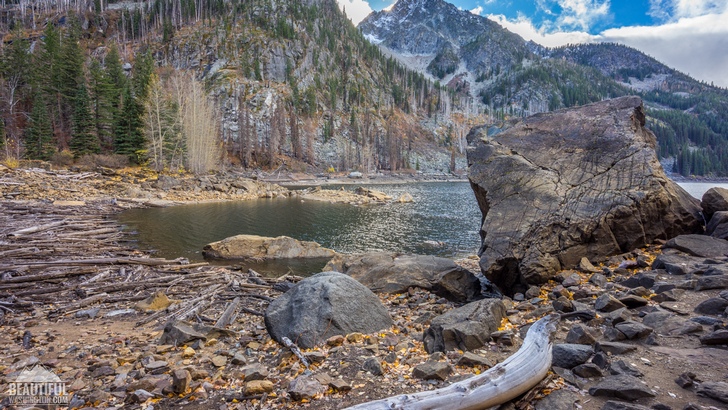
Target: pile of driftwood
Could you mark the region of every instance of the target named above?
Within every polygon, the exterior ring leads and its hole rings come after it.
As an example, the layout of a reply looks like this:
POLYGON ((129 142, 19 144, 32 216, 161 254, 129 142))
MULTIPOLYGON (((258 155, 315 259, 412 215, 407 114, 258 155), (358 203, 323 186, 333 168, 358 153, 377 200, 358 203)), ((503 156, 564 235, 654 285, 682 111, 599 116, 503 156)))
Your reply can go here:
POLYGON ((64 207, 38 202, 0 202, 0 312, 7 314, 21 310, 42 309, 50 319, 58 319, 96 305, 119 312, 159 291, 179 302, 161 311, 137 316, 137 326, 156 322, 161 324, 171 320, 195 319, 216 322, 204 315, 211 308, 210 316, 225 319, 221 324, 229 324, 239 311, 262 316, 262 310, 274 296, 287 288, 284 282, 300 280, 292 276, 276 279, 264 278, 251 270, 246 272, 200 263, 190 263, 185 259, 168 260, 150 257, 131 247, 120 225, 107 217, 117 210, 112 203, 103 203, 64 207))

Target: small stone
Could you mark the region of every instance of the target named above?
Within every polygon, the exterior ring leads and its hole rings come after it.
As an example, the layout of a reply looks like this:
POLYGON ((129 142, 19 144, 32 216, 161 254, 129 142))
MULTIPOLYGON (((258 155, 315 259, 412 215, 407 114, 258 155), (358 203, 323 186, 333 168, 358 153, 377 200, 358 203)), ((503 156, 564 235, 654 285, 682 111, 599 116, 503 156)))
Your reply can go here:
POLYGON ((580 365, 579 365, 572 369, 573 373, 581 377, 587 378, 602 377, 603 375, 601 370, 597 364, 591 363, 585 363, 580 365))
POLYGON ((676 384, 677 384, 682 388, 684 389, 692 387, 694 385, 694 381, 696 376, 694 373, 690 372, 685 372, 678 376, 675 380, 676 384))
POLYGON ((274 386, 272 382, 268 380, 253 380, 245 383, 244 389, 245 395, 258 395, 273 392, 274 386))
POLYGON ((615 375, 627 375, 635 377, 642 377, 643 373, 638 369, 622 360, 618 360, 609 366, 609 370, 610 374, 615 375))
POLYGON ((613 342, 623 340, 627 339, 626 338, 626 336, 621 332, 615 328, 610 327, 604 330, 603 336, 606 341, 613 342))
POLYGON ((362 365, 362 369, 376 376, 382 376, 383 372, 381 365, 379 361, 376 357, 368 357, 362 365))
POLYGON ((165 325, 164 331, 159 341, 160 344, 164 344, 179 345, 197 340, 206 340, 206 336, 203 334, 197 331, 187 322, 180 321, 178 322, 171 322, 165 325))
POLYGON ((138 302, 135 306, 136 309, 143 312, 150 311, 158 311, 163 310, 167 308, 173 303, 166 295, 163 291, 158 291, 144 300, 138 302))
POLYGON ((92 392, 88 397, 88 401, 94 406, 98 406, 102 403, 106 402, 112 397, 109 393, 102 390, 97 389, 92 392))
POLYGON ((346 339, 344 336, 340 335, 335 335, 326 340, 326 344, 329 346, 334 347, 342 345, 346 339))
POLYGON ((653 329, 641 323, 630 321, 625 321, 627 322, 620 323, 615 326, 615 328, 624 334, 629 340, 642 338, 648 335, 653 332, 653 329))
POLYGON ((640 307, 648 305, 648 300, 640 296, 635 295, 631 294, 617 299, 626 306, 631 309, 640 307))
POLYGON ((312 351, 310 352, 305 352, 304 357, 312 363, 322 363, 326 360, 326 356, 323 352, 319 351, 312 351))
POLYGON ((341 392, 347 392, 351 390, 352 388, 348 383, 341 379, 333 379, 330 383, 329 381, 329 385, 334 391, 341 392))
POLYGON ((212 362, 214 366, 219 367, 224 367, 227 363, 227 359, 225 356, 217 355, 212 358, 212 362))
POLYGON ((597 351, 603 351, 609 353, 613 355, 620 355, 637 350, 637 347, 629 344, 614 342, 600 342, 596 344, 595 349, 597 351))
POLYGON ((593 363, 600 367, 600 369, 604 369, 608 368, 609 364, 609 360, 607 354, 604 352, 596 352, 592 358, 592 363, 593 363))
POLYGON ((575 311, 574 307, 573 302, 564 296, 560 296, 557 300, 553 301, 552 304, 553 308, 557 311, 567 313, 575 311))
POLYGON ((143 403, 150 399, 154 397, 155 396, 151 393, 147 391, 142 389, 138 389, 133 392, 127 399, 130 403, 134 404, 135 403, 143 403))
POLYGON ((722 382, 706 382, 701 384, 697 391, 698 394, 702 396, 709 397, 724 403, 728 403, 728 383, 722 382))
POLYGON ((154 360, 156 361, 151 361, 143 366, 148 371, 152 372, 158 370, 166 368, 168 366, 168 362, 164 361, 160 361, 154 360))
POLYGON ((650 410, 648 407, 636 404, 609 400, 602 406, 601 410, 650 410))
POLYGON ((725 310, 728 305, 728 300, 719 297, 708 299, 702 302, 695 307, 694 312, 701 314, 708 315, 719 315, 723 314, 725 310))
POLYGON ((576 344, 556 344, 553 348, 553 355, 552 366, 561 367, 567 369, 571 369, 586 362, 590 358, 593 353, 593 350, 591 346, 576 344))
POLYGON ((601 273, 595 273, 590 276, 588 282, 600 288, 604 288, 605 287, 607 283, 607 279, 605 275, 601 273))
POLYGON ((566 288, 573 286, 577 286, 582 283, 581 282, 582 279, 580 275, 577 274, 573 274, 568 277, 562 282, 562 286, 566 288))
POLYGON ((446 362, 439 362, 429 361, 419 365, 413 369, 412 376, 419 379, 427 380, 431 380, 435 379, 445 381, 452 371, 452 367, 446 362))
POLYGON ((460 366, 472 367, 477 366, 483 366, 489 368, 493 366, 492 362, 484 357, 471 352, 465 352, 462 357, 458 360, 457 364, 460 366))
POLYGON ((325 392, 325 387, 318 382, 314 377, 306 375, 302 375, 293 380, 289 385, 288 392, 292 399, 298 401, 305 399, 310 399, 319 394, 325 392))
POLYGON ((581 324, 576 324, 568 332, 565 340, 567 343, 576 344, 592 345, 596 342, 595 333, 592 329, 585 326, 581 324))
POLYGON ((172 374, 172 388, 174 393, 179 394, 183 394, 189 389, 192 378, 191 374, 188 370, 184 369, 176 369, 172 374))
POLYGON ((183 350, 182 354, 182 358, 188 359, 194 357, 196 353, 196 352, 193 348, 189 347, 187 347, 183 350))
POLYGON ((530 286, 528 290, 527 290, 525 294, 525 298, 531 299, 534 298, 539 297, 541 290, 539 287, 535 286, 530 286))
MULTIPOLYGON (((92 371, 90 377, 95 379, 103 377, 108 376, 114 375, 115 373, 114 369, 110 366, 101 366, 92 371)), ((166 362, 163 363, 166 365, 166 362)))
POLYGON ((397 358, 397 356, 395 352, 389 352, 384 358, 383 360, 386 362, 391 364, 396 362, 397 358))
POLYGON ((88 309, 84 310, 81 310, 75 313, 74 317, 77 318, 82 318, 86 317, 90 319, 94 319, 98 314, 101 308, 97 307, 95 308, 88 309))
POLYGON ((354 333, 349 334, 346 336, 346 340, 350 343, 356 344, 360 344, 364 342, 364 336, 362 333, 356 332, 354 333))
POLYGON ((577 268, 582 272, 587 273, 593 273, 600 272, 586 257, 582 257, 579 263, 577 268))
POLYGON ((595 304, 595 309, 599 311, 606 312, 611 312, 626 307, 624 304, 609 294, 605 293, 596 299, 595 304))
POLYGON ((713 332, 704 336, 700 338, 700 342, 705 345, 717 345, 728 344, 728 330, 722 329, 713 332))
POLYGON ((659 304, 661 308, 671 311, 680 315, 688 315, 692 312, 687 305, 683 303, 677 302, 663 302, 659 304))
POLYGON ((245 356, 241 353, 240 352, 236 352, 230 362, 234 365, 244 365, 246 364, 246 360, 245 356))
POLYGON ((609 312, 606 312, 601 315, 603 317, 613 325, 630 320, 632 319, 632 315, 626 307, 609 312))
POLYGON ((244 380, 247 381, 258 380, 262 380, 267 378, 269 374, 268 370, 260 363, 256 363, 251 365, 245 366, 242 370, 244 376, 244 380))
POLYGON ((638 379, 634 377, 626 375, 607 376, 595 386, 589 389, 589 394, 593 396, 598 396, 615 397, 627 400, 635 400, 647 397, 655 397, 654 393, 638 379))

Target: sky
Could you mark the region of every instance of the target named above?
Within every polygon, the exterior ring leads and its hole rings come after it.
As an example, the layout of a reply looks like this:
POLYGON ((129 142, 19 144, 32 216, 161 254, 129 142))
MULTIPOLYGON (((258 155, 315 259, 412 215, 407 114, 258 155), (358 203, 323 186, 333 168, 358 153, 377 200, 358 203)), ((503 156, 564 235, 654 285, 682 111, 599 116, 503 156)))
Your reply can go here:
MULTIPOLYGON (((728 0, 490 0, 448 0, 459 8, 493 20, 526 39, 551 47, 576 43, 601 42, 615 42, 635 48, 697 79, 723 87, 728 87, 728 0)), ((381 10, 392 5, 395 0, 338 0, 355 25, 374 10, 381 10)))

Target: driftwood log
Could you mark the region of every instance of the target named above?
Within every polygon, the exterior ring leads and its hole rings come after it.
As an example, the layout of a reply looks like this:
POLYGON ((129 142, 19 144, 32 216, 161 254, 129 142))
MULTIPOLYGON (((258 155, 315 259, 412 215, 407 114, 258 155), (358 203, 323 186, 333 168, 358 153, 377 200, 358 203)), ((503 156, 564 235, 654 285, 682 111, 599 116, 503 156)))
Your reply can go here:
POLYGON ((522 346, 518 351, 503 362, 481 374, 440 389, 396 396, 349 407, 347 410, 392 410, 396 409, 419 410, 433 409, 470 410, 486 409, 509 401, 528 391, 539 383, 547 374, 552 362, 552 336, 559 320, 559 315, 551 314, 534 323, 528 331, 522 346))

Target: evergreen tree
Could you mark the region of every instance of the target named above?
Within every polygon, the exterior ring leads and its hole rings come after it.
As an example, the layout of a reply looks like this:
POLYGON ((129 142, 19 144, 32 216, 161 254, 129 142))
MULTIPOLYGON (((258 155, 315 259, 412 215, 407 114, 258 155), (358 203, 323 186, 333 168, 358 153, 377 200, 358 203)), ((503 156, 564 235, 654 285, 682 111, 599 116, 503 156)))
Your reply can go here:
POLYGON ((60 33, 53 24, 47 24, 44 32, 43 43, 34 65, 35 71, 36 84, 40 87, 47 101, 51 120, 57 127, 62 125, 61 116, 63 109, 63 102, 61 98, 61 90, 63 87, 61 69, 61 38, 60 33))
POLYGON ((115 125, 115 131, 116 137, 114 143, 116 153, 127 156, 133 161, 138 163, 140 159, 139 155, 145 146, 145 139, 143 129, 144 125, 143 121, 144 109, 137 99, 132 93, 131 87, 128 83, 123 91, 121 106, 116 118, 115 125))
POLYGON ((26 128, 25 145, 26 150, 25 154, 26 158, 31 159, 49 160, 55 151, 53 140, 53 132, 44 99, 41 93, 36 93, 33 103, 33 107, 30 115, 28 127, 26 128))
POLYGON ((110 87, 108 91, 108 98, 110 105, 110 115, 112 119, 117 118, 121 104, 121 99, 123 91, 126 86, 128 79, 124 71, 116 44, 112 44, 108 53, 105 59, 105 75, 109 81, 110 87))
POLYGON ((89 88, 90 106, 93 118, 93 130, 100 144, 102 151, 110 152, 113 148, 113 130, 114 108, 114 101, 118 106, 118 94, 114 88, 115 87, 107 74, 96 59, 93 59, 89 66, 89 74, 90 84, 89 88))
POLYGON ((73 123, 73 132, 71 142, 71 148, 76 158, 89 154, 100 153, 100 145, 98 137, 93 133, 94 123, 89 107, 90 103, 85 84, 82 82, 79 86, 74 102, 73 123))
POLYGON ((6 140, 7 140, 6 136, 4 119, 0 116, 0 151, 4 150, 7 145, 6 140))

